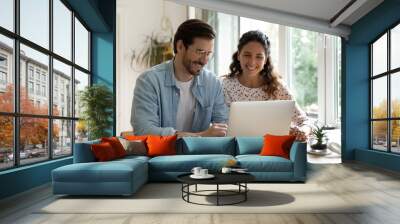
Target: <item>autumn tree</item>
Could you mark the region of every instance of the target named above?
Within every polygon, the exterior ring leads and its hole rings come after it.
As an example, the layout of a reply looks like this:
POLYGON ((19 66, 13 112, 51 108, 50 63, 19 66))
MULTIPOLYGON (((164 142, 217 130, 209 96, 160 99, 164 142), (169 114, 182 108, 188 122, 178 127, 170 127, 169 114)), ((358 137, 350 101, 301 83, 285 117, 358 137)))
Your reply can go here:
MULTIPOLYGON (((373 130, 374 138, 378 137, 379 138, 385 138, 387 135, 387 121, 376 121, 373 126, 373 130)), ((388 118, 387 105, 387 100, 382 100, 377 106, 373 107, 373 118, 388 118)), ((400 100, 397 99, 393 99, 391 103, 391 117, 394 118, 400 118, 400 100)), ((392 131, 392 141, 398 141, 400 137, 400 122, 398 121, 391 121, 392 127, 391 125, 392 131)))
MULTIPOLYGON (((43 118, 21 117, 20 120, 20 134, 19 138, 20 142, 20 149, 24 149, 26 145, 35 145, 40 144, 44 145, 47 141, 48 137, 48 118, 43 118)), ((0 116, 0 146, 4 148, 8 148, 12 149, 13 145, 13 117, 9 116, 0 116)), ((24 87, 20 87, 20 107, 21 113, 26 114, 36 114, 47 115, 48 106, 36 105, 29 99, 29 96, 24 87)), ((5 93, 0 93, 0 111, 5 112, 13 112, 14 103, 14 99, 13 94, 14 90, 13 85, 8 85, 5 93)), ((59 129, 55 124, 53 131, 53 138, 57 138, 59 135, 59 129)))

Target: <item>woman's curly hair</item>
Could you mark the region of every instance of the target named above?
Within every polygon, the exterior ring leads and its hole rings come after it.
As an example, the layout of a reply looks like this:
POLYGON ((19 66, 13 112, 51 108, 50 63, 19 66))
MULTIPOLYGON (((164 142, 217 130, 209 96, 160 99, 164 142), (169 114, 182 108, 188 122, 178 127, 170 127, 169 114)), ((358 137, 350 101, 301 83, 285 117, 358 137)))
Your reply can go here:
POLYGON ((232 62, 229 67, 230 71, 228 75, 229 78, 239 77, 242 73, 242 68, 241 70, 240 62, 238 59, 238 54, 247 43, 255 41, 261 44, 265 51, 266 59, 266 63, 265 63, 262 71, 259 72, 262 77, 264 82, 263 85, 263 89, 268 95, 275 98, 275 93, 279 86, 280 85, 279 80, 280 76, 276 73, 274 71, 270 54, 270 43, 268 38, 265 34, 260 31, 256 30, 257 31, 249 31, 243 34, 240 39, 238 45, 238 50, 233 54, 232 58, 232 62))

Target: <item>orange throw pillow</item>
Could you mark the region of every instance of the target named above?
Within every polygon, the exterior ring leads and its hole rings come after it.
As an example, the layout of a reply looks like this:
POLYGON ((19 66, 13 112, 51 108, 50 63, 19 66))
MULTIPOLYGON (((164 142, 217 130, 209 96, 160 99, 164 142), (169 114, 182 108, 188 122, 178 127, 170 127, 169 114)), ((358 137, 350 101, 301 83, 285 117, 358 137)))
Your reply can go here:
POLYGON ((289 159, 290 157, 290 149, 292 145, 296 138, 295 136, 289 135, 282 136, 278 136, 267 134, 264 137, 264 142, 263 147, 260 153, 260 155, 265 156, 278 156, 283 157, 289 159))
POLYGON ((117 158, 125 157, 126 155, 126 151, 121 143, 117 137, 103 137, 101 140, 101 142, 105 142, 109 143, 112 147, 114 151, 117 158))
POLYGON ((148 137, 147 135, 140 136, 130 135, 126 135, 128 136, 123 137, 127 140, 133 141, 140 140, 144 142, 146 142, 146 141, 148 137))
POLYGON ((96 160, 101 162, 103 161, 107 161, 112 160, 117 158, 117 157, 113 148, 111 144, 107 142, 103 142, 98 144, 93 144, 91 145, 91 149, 96 159, 96 160))
POLYGON ((148 156, 155 157, 153 156, 170 155, 175 155, 176 153, 176 144, 177 136, 175 135, 173 136, 148 136, 147 141, 146 139, 148 150, 148 156))

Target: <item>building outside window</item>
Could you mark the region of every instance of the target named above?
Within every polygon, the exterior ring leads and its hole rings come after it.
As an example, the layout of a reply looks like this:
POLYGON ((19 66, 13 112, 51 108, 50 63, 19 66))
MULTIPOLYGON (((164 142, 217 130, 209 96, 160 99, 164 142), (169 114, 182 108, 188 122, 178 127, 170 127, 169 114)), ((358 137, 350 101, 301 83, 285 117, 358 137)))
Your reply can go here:
MULTIPOLYGON (((76 123, 80 116, 71 109, 58 108, 56 99, 62 94, 67 97, 63 99, 69 106, 79 101, 79 94, 74 89, 68 88, 61 90, 57 83, 60 79, 67 85, 72 86, 82 82, 74 78, 74 73, 79 72, 79 79, 90 79, 90 43, 89 39, 90 33, 85 24, 81 21, 64 1, 58 0, 37 0, 33 1, 21 0, 17 9, 18 13, 14 14, 14 5, 12 0, 4 2, 2 9, 10 11, 14 17, 21 16, 13 19, 19 22, 16 29, 4 25, 4 21, 0 21, 0 26, 8 30, 7 32, 0 31, 0 88, 2 83, 12 87, 0 91, 0 122, 2 126, 0 133, 0 170, 8 169, 61 157, 72 155, 74 139, 86 140, 85 127, 76 130, 76 123), (20 60, 17 77, 20 84, 19 88, 15 88, 14 79, 14 68, 17 63, 13 60, 15 51, 20 60), (15 104, 21 109, 18 113, 13 110, 15 104), (15 98, 14 90, 19 90, 19 98, 15 98), (49 89, 51 78, 53 82, 53 90, 49 89), (57 60, 53 55, 63 58, 62 62, 57 60), (18 135, 13 133, 14 128, 18 129, 18 135), (77 47, 87 47, 78 51, 77 47), (51 97, 54 105, 50 107, 51 97), (20 50, 16 52, 16 43, 20 50), (32 137, 33 132, 40 133, 32 137), (53 25, 52 29, 48 28, 51 23, 53 25), (72 55, 75 55, 75 61, 72 60, 72 55), (48 43, 53 42, 53 47, 48 43), (75 41, 75 48, 72 47, 75 41), (14 145, 15 141, 19 145, 14 145)), ((89 82, 83 84, 88 87, 89 82)))

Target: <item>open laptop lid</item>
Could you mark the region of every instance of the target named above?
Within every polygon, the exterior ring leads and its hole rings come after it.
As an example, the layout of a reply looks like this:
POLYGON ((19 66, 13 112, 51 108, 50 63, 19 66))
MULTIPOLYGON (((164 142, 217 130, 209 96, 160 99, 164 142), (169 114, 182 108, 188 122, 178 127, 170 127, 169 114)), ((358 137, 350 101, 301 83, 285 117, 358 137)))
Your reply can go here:
POLYGON ((290 100, 279 100, 275 101, 257 101, 235 102, 231 103, 228 125, 227 136, 262 136, 266 134, 279 135, 288 135, 291 121, 294 113, 295 102, 290 100))

